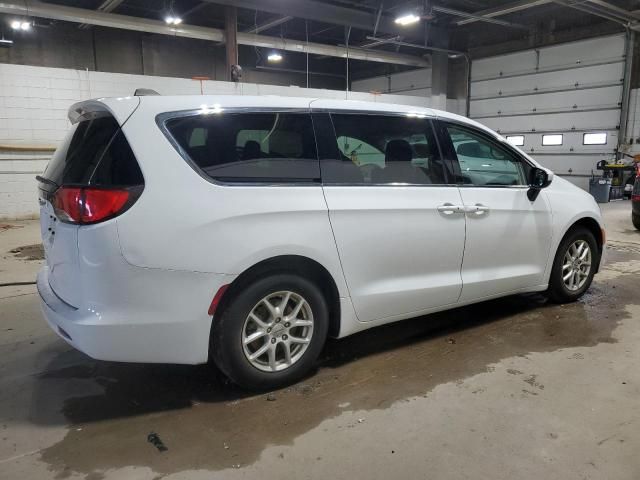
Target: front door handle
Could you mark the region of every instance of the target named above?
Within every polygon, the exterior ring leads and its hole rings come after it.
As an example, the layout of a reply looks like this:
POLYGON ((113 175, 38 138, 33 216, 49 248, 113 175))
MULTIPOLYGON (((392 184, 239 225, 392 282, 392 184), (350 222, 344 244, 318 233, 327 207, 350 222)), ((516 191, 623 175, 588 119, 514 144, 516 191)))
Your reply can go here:
POLYGON ((439 205, 437 208, 438 212, 440 212, 446 215, 451 215, 457 213, 464 213, 464 207, 459 205, 455 205, 450 203, 446 203, 442 205, 439 205))
POLYGON ((473 205, 469 206, 465 206, 464 211, 469 214, 471 214, 475 216, 481 216, 487 214, 490 210, 490 208, 484 205, 478 203, 478 204, 473 205))

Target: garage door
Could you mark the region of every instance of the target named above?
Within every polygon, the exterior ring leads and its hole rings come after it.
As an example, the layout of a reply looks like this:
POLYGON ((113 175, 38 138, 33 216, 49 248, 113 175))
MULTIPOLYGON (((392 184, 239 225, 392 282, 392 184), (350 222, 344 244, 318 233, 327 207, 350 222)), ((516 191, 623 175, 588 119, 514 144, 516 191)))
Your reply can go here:
POLYGON ((470 116, 500 133, 544 165, 581 187, 587 188, 588 178, 599 160, 612 158, 617 145, 623 85, 625 40, 621 34, 476 60, 472 61, 470 116))

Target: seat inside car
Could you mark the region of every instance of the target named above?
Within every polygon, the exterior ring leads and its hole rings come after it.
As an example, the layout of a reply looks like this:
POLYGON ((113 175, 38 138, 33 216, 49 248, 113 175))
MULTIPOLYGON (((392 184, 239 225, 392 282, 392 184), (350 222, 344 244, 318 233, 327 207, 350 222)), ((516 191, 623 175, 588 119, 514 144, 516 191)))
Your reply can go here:
POLYGON ((260 145, 257 141, 253 140, 248 140, 245 144, 243 148, 242 157, 243 160, 247 160, 256 159, 261 157, 261 150, 260 145))
POLYGON ((458 145, 456 149, 457 154, 469 157, 482 158, 486 157, 486 154, 483 153, 480 145, 476 142, 469 142, 458 145))
POLYGON ((431 183, 429 176, 424 168, 412 164, 413 153, 411 145, 405 139, 393 139, 388 142, 385 148, 385 168, 374 171, 372 177, 373 183, 403 183, 420 184, 431 183))

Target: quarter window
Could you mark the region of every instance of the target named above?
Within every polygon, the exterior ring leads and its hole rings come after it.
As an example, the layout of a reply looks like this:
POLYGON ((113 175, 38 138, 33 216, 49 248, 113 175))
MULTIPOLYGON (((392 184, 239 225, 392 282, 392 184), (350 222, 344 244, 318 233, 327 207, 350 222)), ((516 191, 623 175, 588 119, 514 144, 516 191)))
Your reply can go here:
POLYGON ((327 183, 340 184, 445 184, 445 173, 430 120, 425 118, 388 115, 346 114, 332 114, 337 142, 339 159, 323 159, 323 181, 327 183))
POLYGON ((519 157, 499 143, 478 132, 457 125, 447 124, 446 129, 461 170, 462 183, 483 186, 503 186, 522 185, 526 184, 525 167, 519 157))
POLYGON ((165 124, 167 130, 188 156, 193 166, 202 174, 216 180, 230 182, 303 182, 319 180, 320 174, 312 125, 310 115, 294 113, 245 113, 219 112, 169 118, 165 124))

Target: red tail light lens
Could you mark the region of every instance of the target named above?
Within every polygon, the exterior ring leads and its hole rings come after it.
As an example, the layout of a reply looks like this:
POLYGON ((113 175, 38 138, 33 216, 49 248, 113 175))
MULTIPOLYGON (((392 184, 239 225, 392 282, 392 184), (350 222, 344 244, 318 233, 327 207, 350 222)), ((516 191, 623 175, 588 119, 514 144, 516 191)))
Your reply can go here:
POLYGON ((137 198, 141 190, 136 188, 108 189, 85 187, 61 187, 55 192, 52 203, 55 211, 60 220, 70 223, 85 224, 94 224, 115 217, 130 207, 137 198))
POLYGON ((631 199, 633 200, 631 201, 636 201, 640 202, 640 194, 636 194, 632 195, 631 199))

